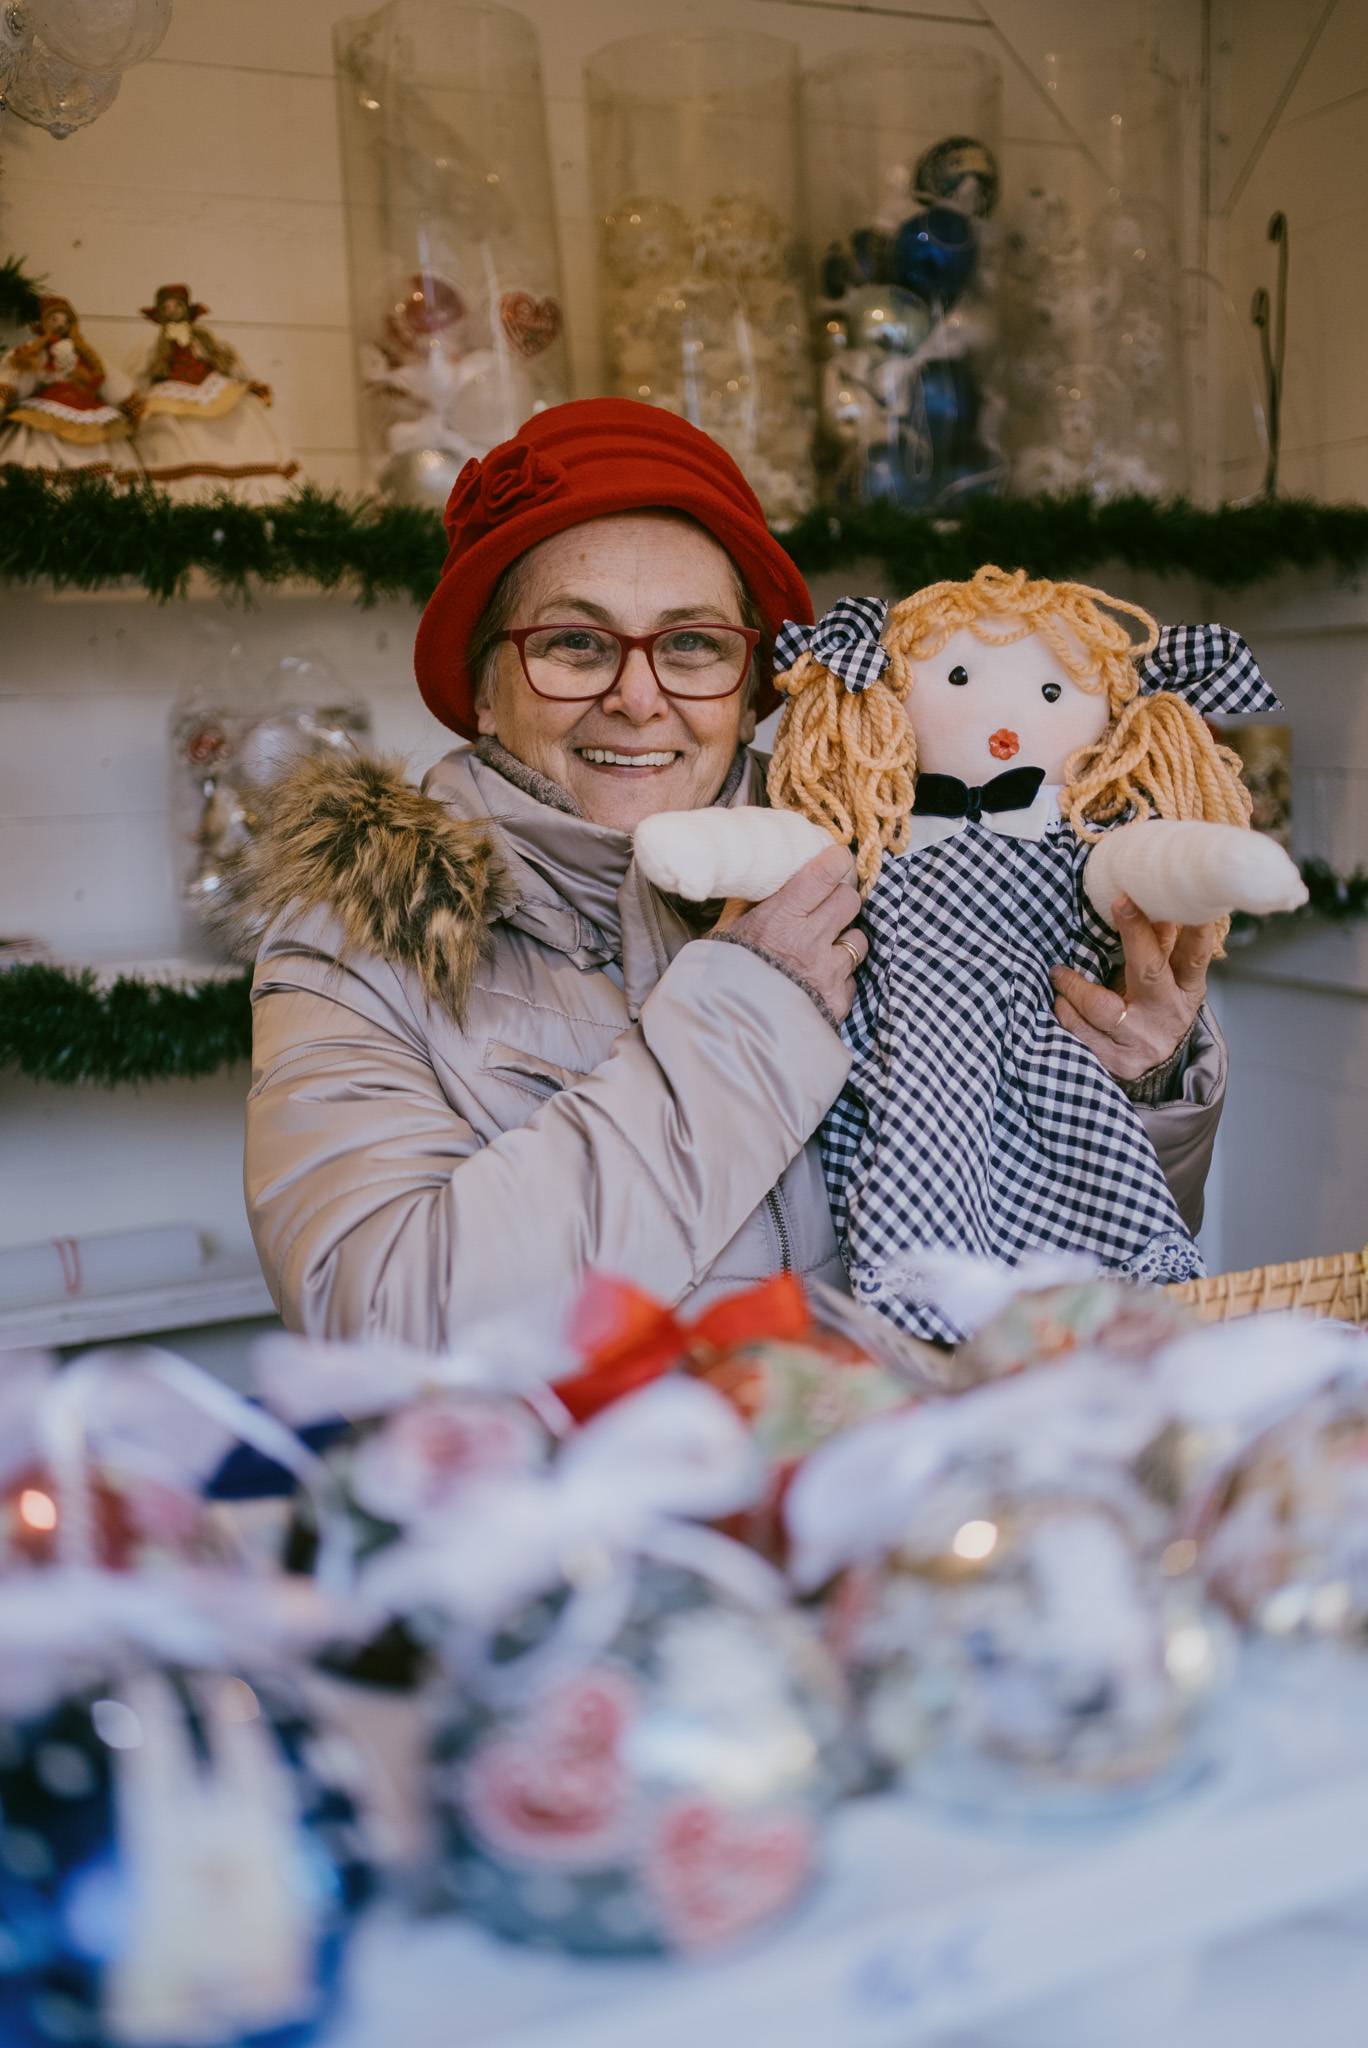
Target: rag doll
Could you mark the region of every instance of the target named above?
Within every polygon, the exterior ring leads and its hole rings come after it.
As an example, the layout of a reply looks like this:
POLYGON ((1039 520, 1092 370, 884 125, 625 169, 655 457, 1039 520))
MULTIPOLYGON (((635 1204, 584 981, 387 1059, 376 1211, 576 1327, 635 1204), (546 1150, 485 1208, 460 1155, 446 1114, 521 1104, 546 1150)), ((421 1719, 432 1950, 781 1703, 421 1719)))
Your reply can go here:
POLYGON ((1015 1264, 1032 1251, 1075 1250, 1134 1277, 1185 1281, 1203 1270, 1134 1107, 1096 1057, 1055 1018, 1049 968, 1060 962, 1104 983, 1121 958, 1111 908, 1123 891, 1152 919, 1182 924, 1295 906, 1306 896, 1298 873, 1277 843, 1248 831, 1250 804, 1235 755, 1215 741, 1201 714, 1278 708, 1240 636, 1218 626, 1160 628, 1139 608, 1078 584, 1035 581, 988 566, 967 581, 935 584, 896 604, 845 598, 813 628, 785 625, 777 649, 786 704, 767 784, 773 810, 713 813, 663 814, 637 828, 637 859, 652 881, 685 897, 761 897, 834 836, 855 850, 871 950, 843 1033, 854 1055, 849 1082, 819 1133, 833 1212, 853 1290, 917 1335, 954 1339, 959 1333, 917 1292, 917 1257, 932 1249, 978 1252, 1015 1264))

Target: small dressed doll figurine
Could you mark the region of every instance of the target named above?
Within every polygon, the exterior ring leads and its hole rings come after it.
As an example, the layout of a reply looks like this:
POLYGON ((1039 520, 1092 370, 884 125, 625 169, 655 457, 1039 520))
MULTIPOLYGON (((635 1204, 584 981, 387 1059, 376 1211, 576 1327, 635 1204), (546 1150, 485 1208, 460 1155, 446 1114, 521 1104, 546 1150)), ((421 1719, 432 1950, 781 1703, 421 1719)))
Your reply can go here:
MULTIPOLYGON (((923 1337, 959 1335, 916 1291, 916 1259, 930 1250, 970 1251, 1016 1264, 1031 1251, 1074 1250, 1135 1278, 1185 1281, 1203 1270, 1134 1107, 1092 1053, 1056 1019, 1049 968, 1062 962, 1103 983, 1120 960, 1111 907, 1124 892, 1152 919, 1186 925, 1294 906, 1306 898, 1298 872, 1276 842, 1248 831, 1250 804, 1234 753, 1216 743, 1201 714, 1278 708, 1244 641, 1221 626, 1160 628, 1139 608, 1078 584, 1038 581, 985 566, 970 581, 938 583, 888 608, 878 599, 843 599, 815 628, 785 625, 777 646, 787 704, 769 774, 769 799, 854 847, 871 949, 844 1032, 854 1056, 849 1082, 820 1133, 834 1217, 854 1292, 923 1337), (1137 644, 1117 613, 1139 623, 1137 644)), ((737 849, 713 859, 707 812, 651 819, 637 833, 636 856, 652 881, 686 895, 756 897, 737 849)), ((751 820, 752 847, 793 836, 796 818, 732 810, 727 820, 751 820)), ((778 880, 822 845, 788 848, 778 880)))
POLYGON ((128 441, 140 407, 127 380, 109 369, 80 332, 78 316, 69 299, 48 294, 40 299, 38 319, 32 324, 36 339, 17 344, 0 358, 0 464, 58 474, 77 470, 137 476, 138 465, 128 441))
POLYGON ((174 282, 158 287, 153 306, 142 308, 143 316, 159 326, 159 336, 142 371, 143 415, 137 446, 147 477, 180 500, 203 498, 225 489, 248 502, 269 503, 284 495, 299 466, 280 445, 265 411, 272 401, 271 387, 250 377, 233 349, 199 323, 209 308, 193 302, 188 286, 174 282))

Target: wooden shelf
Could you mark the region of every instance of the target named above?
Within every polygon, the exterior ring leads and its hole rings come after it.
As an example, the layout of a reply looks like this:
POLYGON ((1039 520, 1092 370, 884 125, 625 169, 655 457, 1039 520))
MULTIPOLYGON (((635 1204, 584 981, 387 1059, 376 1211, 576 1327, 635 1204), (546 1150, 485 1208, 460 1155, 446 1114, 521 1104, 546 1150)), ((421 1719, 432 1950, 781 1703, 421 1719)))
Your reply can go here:
POLYGON ((195 1280, 150 1289, 73 1298, 0 1311, 0 1349, 30 1347, 46 1349, 135 1338, 168 1330, 236 1322, 276 1313, 260 1271, 240 1259, 211 1265, 195 1280))

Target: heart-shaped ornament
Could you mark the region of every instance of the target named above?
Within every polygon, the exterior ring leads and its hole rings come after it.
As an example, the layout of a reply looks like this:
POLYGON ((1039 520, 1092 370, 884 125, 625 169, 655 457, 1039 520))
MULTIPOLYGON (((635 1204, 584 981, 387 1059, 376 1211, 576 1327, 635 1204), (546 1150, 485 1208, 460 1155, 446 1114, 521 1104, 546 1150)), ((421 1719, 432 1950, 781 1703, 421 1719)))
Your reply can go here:
POLYGON ((463 1788, 467 1817, 483 1840, 500 1854, 527 1863, 582 1868, 605 1864, 621 1851, 632 1783, 621 1754, 622 1740, 636 1710, 635 1692, 626 1677, 601 1667, 562 1681, 507 1733, 484 1743, 466 1767, 463 1788))
POLYGON ((646 1855, 646 1875, 670 1940, 680 1949, 693 1951, 733 1939, 781 1913, 793 1902, 813 1869, 815 1837, 811 1822, 796 1812, 746 1814, 729 1812, 702 1799, 679 1800, 659 1816, 646 1855))
POLYGON ((504 293, 499 302, 501 324, 510 342, 524 357, 531 358, 542 352, 556 340, 561 331, 562 314, 559 302, 550 296, 539 299, 529 292, 520 290, 504 293))

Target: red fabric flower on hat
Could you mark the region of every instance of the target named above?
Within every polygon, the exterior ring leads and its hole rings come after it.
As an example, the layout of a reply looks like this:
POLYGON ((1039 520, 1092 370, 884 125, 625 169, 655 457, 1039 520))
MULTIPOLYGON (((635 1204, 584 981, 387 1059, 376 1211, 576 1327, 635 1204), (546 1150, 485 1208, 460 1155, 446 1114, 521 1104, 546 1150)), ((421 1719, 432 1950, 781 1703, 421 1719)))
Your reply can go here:
POLYGON ((446 523, 449 538, 466 546, 521 509, 561 494, 568 485, 563 465, 516 438, 495 448, 482 460, 470 459, 459 474, 447 506, 446 523))

